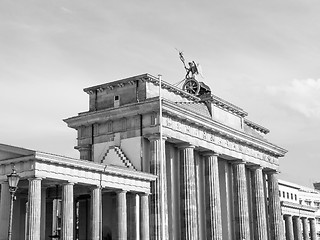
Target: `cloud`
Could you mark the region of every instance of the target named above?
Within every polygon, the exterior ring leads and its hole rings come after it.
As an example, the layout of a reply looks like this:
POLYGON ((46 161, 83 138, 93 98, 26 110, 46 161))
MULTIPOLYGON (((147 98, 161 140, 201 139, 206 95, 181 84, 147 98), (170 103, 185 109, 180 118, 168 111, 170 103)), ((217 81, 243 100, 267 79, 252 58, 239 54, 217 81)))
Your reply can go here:
POLYGON ((298 112, 308 118, 320 118, 320 79, 308 79, 302 80, 294 79, 290 83, 286 85, 270 86, 267 89, 267 93, 271 95, 277 99, 278 103, 285 105, 293 110, 298 112))
POLYGON ((62 11, 67 14, 73 14, 73 11, 65 7, 61 7, 61 11, 62 11))

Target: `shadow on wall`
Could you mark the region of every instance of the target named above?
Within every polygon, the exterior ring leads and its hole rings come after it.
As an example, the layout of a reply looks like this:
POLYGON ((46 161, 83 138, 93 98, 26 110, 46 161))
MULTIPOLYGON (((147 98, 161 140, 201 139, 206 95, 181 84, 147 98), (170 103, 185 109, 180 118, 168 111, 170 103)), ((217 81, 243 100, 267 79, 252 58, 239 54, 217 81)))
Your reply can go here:
POLYGON ((103 229, 103 240, 112 240, 112 234, 111 230, 108 226, 104 226, 103 229))

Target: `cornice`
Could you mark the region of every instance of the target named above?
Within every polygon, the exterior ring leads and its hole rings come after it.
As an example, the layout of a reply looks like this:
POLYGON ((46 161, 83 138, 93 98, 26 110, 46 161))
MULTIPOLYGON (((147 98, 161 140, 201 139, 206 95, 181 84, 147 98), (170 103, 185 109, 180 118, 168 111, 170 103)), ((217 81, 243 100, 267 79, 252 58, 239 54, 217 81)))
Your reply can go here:
POLYGON ((244 123, 248 126, 262 133, 266 134, 270 132, 270 130, 262 126, 251 121, 247 119, 244 119, 244 123))
POLYGON ((241 108, 227 101, 212 94, 211 95, 205 96, 201 98, 201 101, 205 102, 209 102, 214 104, 216 106, 224 109, 237 115, 241 117, 244 117, 248 115, 248 113, 246 112, 241 108))
POLYGON ((101 92, 105 89, 112 89, 120 87, 120 88, 125 86, 126 84, 131 85, 133 85, 137 79, 138 80, 143 79, 144 77, 148 75, 149 74, 141 74, 143 75, 139 75, 123 79, 114 81, 107 83, 102 84, 86 88, 82 90, 88 94, 92 94, 95 91, 101 92))
POLYGON ((281 201, 281 206, 286 207, 292 208, 295 209, 302 210, 306 211, 313 212, 317 211, 318 208, 317 207, 313 207, 300 204, 296 203, 294 203, 286 201, 281 201))
POLYGON ((59 165, 69 166, 70 167, 84 169, 101 173, 127 177, 150 181, 154 181, 157 177, 155 175, 143 172, 137 171, 133 171, 128 169, 116 167, 115 166, 103 165, 94 162, 66 157, 47 153, 41 152, 36 152, 34 161, 35 160, 53 163, 59 165))
POLYGON ((23 147, 18 147, 10 145, 4 144, 1 143, 0 146, 0 151, 6 151, 4 152, 14 153, 20 155, 29 155, 33 153, 34 151, 29 149, 21 148, 23 147))
MULTIPOLYGON (((121 88, 125 86, 126 85, 131 85, 135 84, 136 81, 153 83, 154 85, 159 86, 159 79, 149 74, 141 74, 143 75, 139 75, 111 82, 86 88, 83 90, 88 94, 92 94, 96 91, 101 92, 106 89, 110 89, 121 88)), ((200 98, 188 93, 177 87, 163 80, 161 82, 161 86, 162 88, 181 96, 189 100, 196 101, 200 101, 200 98)))
POLYGON ((84 125, 88 125, 92 124, 106 121, 110 119, 114 119, 114 116, 118 116, 116 117, 119 118, 130 116, 134 113, 135 114, 142 114, 150 112, 154 112, 159 110, 159 97, 154 97, 156 98, 151 98, 146 100, 142 102, 129 104, 118 107, 109 108, 96 111, 83 112, 76 116, 65 119, 62 120, 67 123, 69 127, 74 128, 84 125), (149 105, 149 108, 144 105, 149 105), (144 106, 143 109, 139 107, 144 106))

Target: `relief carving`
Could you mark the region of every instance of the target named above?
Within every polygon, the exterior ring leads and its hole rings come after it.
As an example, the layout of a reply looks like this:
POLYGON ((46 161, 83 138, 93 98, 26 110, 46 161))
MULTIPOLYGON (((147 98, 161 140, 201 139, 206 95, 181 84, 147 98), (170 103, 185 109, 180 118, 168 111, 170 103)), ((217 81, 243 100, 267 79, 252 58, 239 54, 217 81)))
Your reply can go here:
POLYGON ((191 126, 187 125, 185 127, 187 133, 190 133, 190 127, 191 126))
POLYGON ((194 134, 197 138, 198 136, 198 130, 195 126, 194 130, 194 134))
POLYGON ((215 138, 213 134, 211 134, 210 137, 210 141, 213 142, 214 142, 215 138))
POLYGON ((237 150, 237 146, 239 146, 235 143, 233 143, 233 149, 236 150, 237 150))
POLYGON ((206 131, 203 131, 203 137, 202 137, 205 141, 206 139, 206 131))
POLYGON ((243 152, 243 149, 242 145, 239 145, 239 151, 242 152, 243 152))

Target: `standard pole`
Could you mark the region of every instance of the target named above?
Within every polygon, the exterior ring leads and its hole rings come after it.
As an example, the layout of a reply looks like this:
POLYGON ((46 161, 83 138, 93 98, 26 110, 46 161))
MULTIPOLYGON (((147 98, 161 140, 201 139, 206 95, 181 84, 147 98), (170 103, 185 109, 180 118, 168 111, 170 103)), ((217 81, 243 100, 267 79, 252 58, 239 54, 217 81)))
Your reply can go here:
POLYGON ((13 209, 14 193, 15 192, 10 192, 11 197, 10 206, 9 222, 8 231, 8 240, 11 240, 12 238, 12 225, 13 209))
POLYGON ((160 181, 161 193, 161 215, 162 239, 165 239, 165 212, 164 203, 165 205, 164 198, 164 160, 162 140, 163 135, 162 130, 162 91, 161 93, 162 85, 162 75, 158 74, 159 80, 159 122, 160 142, 159 151, 160 149, 160 173, 161 177, 160 181))

